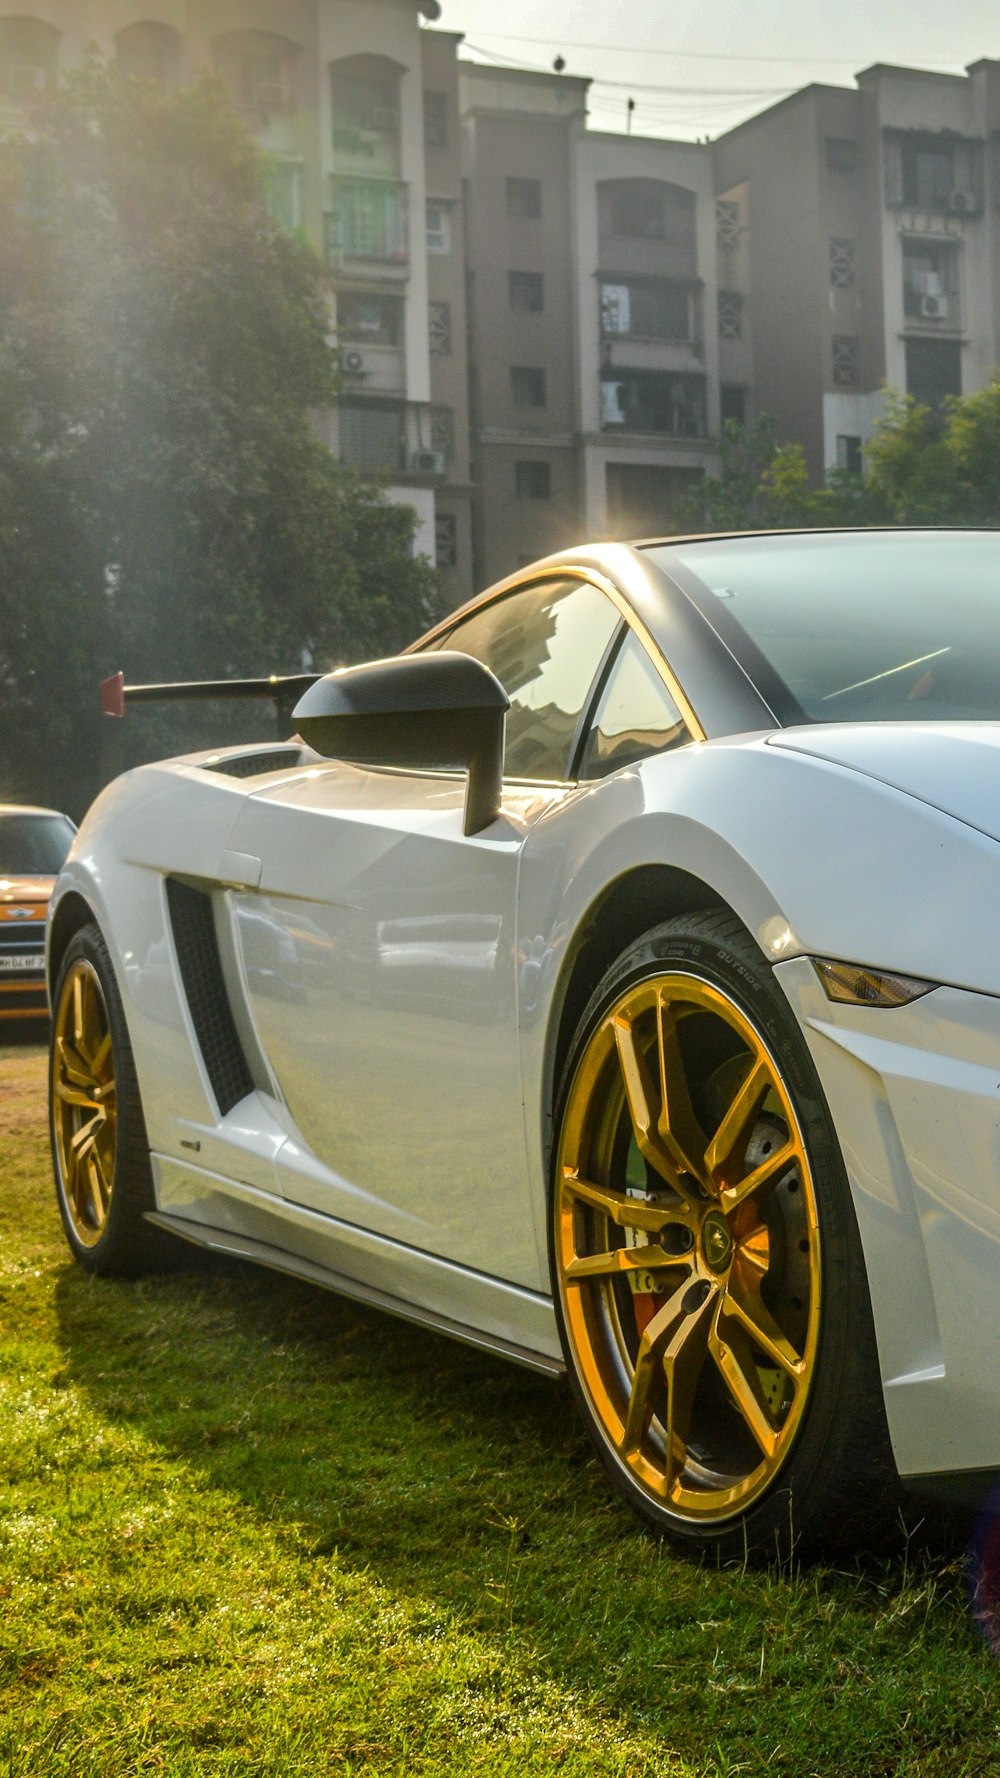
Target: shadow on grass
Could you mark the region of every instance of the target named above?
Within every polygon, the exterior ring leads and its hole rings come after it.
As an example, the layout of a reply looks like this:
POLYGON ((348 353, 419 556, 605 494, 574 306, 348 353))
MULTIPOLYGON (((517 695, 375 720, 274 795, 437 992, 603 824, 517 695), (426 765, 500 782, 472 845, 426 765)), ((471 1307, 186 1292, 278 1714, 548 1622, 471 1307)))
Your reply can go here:
POLYGON ((136 1425, 153 1446, 196 1467, 207 1483, 237 1498, 283 1537, 304 1564, 337 1559, 400 1594, 428 1601, 533 1666, 694 1758, 718 1742, 730 1760, 761 1759, 760 1708, 765 1708, 770 1745, 800 1746, 817 1711, 822 1712, 824 1757, 811 1756, 811 1772, 904 1772, 914 1748, 934 1749, 936 1773, 967 1770, 951 1760, 973 1732, 995 1734, 993 1675, 968 1623, 959 1542, 933 1522, 934 1549, 911 1533, 896 1554, 801 1570, 720 1570, 679 1559, 648 1537, 610 1491, 575 1416, 568 1390, 411 1326, 261 1270, 210 1259, 178 1274, 126 1284, 97 1281, 68 1266, 56 1286, 67 1379, 85 1390, 102 1417, 136 1425), (882 1689, 877 1712, 858 1707, 872 1684, 882 1689), (912 1723, 912 1700, 922 1698, 920 1725, 912 1723))

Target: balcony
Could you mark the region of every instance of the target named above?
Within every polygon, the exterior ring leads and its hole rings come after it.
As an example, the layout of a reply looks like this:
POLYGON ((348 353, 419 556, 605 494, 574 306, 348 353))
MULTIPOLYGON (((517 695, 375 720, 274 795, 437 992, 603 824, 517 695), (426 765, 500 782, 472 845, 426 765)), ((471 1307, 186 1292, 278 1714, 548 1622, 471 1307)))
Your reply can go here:
POLYGON ((337 403, 338 456, 343 464, 363 475, 381 475, 397 481, 437 482, 449 472, 454 446, 452 412, 413 402, 366 400, 345 389, 337 403))
POLYGON ((382 179, 352 179, 335 177, 331 180, 332 206, 324 219, 324 245, 326 262, 331 269, 361 273, 368 267, 378 268, 379 273, 407 277, 409 266, 408 215, 408 188, 405 183, 382 179))
POLYGON ((683 438, 703 438, 707 436, 706 379, 702 375, 629 369, 602 373, 601 382, 602 430, 683 438))

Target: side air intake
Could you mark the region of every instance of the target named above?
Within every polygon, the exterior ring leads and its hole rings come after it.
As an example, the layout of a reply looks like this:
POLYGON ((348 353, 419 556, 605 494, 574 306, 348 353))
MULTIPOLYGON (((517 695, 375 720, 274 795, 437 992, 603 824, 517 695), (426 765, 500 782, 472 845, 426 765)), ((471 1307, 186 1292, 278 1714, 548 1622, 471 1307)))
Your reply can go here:
POLYGON ((168 877, 166 889, 173 938, 181 976, 195 1032, 216 1101, 222 1117, 254 1090, 254 1084, 233 1018, 222 969, 210 895, 168 877))

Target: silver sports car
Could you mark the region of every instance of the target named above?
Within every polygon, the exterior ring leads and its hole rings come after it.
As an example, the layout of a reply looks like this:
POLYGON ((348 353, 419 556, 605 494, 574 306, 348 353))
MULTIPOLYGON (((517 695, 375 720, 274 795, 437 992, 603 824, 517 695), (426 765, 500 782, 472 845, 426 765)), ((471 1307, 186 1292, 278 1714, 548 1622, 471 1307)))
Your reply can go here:
POLYGON ((584 1421, 616 1489, 679 1545, 724 1554, 853 1537, 906 1480, 985 1489, 1000 1461, 1000 1058, 1000 538, 994 532, 860 531, 709 538, 567 550, 495 587, 393 659, 267 687, 296 701, 293 738, 147 765, 110 785, 87 816, 53 894, 48 936, 53 1152, 59 1203, 72 1252, 92 1271, 124 1274, 166 1262, 184 1239, 288 1271, 571 1382, 584 1421))

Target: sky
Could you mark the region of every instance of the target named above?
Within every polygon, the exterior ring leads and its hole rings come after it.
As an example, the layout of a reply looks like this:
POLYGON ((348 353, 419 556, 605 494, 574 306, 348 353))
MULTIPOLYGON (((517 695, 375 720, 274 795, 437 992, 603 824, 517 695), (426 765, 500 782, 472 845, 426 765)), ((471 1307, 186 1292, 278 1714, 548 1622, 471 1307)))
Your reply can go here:
POLYGON ((629 96, 633 97, 632 134, 693 140, 716 135, 813 80, 853 87, 853 74, 878 61, 957 73, 984 56, 1000 57, 1000 11, 995 0, 962 0, 917 10, 912 0, 716 0, 672 0, 672 4, 637 4, 635 0, 462 0, 443 0, 438 28, 465 33, 462 54, 469 59, 550 70, 557 54, 565 59, 567 74, 593 78, 589 101, 591 128, 625 131, 629 96))

